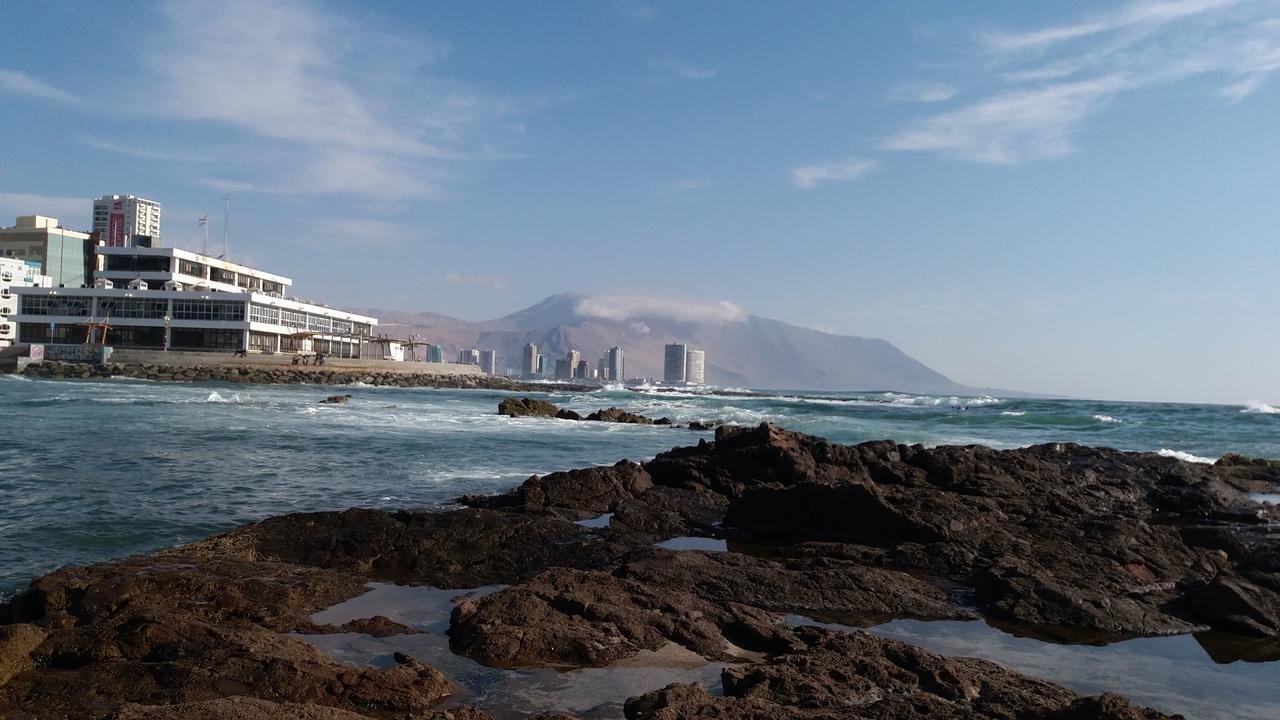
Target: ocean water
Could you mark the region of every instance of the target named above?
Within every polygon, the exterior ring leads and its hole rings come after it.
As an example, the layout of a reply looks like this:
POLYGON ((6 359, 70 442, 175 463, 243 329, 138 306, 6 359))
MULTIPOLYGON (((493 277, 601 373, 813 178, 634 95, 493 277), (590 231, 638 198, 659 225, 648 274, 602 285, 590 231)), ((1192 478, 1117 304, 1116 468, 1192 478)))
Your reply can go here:
MULTIPOLYGON (((175 384, 131 380, 51 381, 0 375, 0 598, 63 564, 85 564, 187 542, 258 519, 289 512, 369 507, 390 509, 447 507, 459 494, 506 491, 534 473, 642 459, 712 434, 681 429, 498 416, 501 392, 363 387, 175 384), (334 393, 352 393, 349 405, 320 405, 318 401, 334 393)), ((1073 442, 1157 452, 1195 462, 1209 462, 1227 452, 1280 459, 1280 409, 1260 403, 1231 406, 945 397, 891 393, 775 393, 762 395, 611 389, 572 395, 550 387, 540 397, 583 413, 613 405, 654 417, 755 425, 763 420, 848 443, 884 438, 929 445, 978 443, 1004 448, 1047 442, 1073 442)), ((1206 636, 1135 640, 1100 648, 1055 645, 1011 636, 981 623, 896 622, 872 630, 951 654, 985 657, 1062 683, 1085 694, 1108 689, 1193 718, 1269 718, 1280 703, 1280 662, 1246 662, 1277 657, 1275 647, 1239 649, 1206 636)), ((309 638, 336 657, 354 662, 380 662, 395 642, 427 643, 405 648, 448 670, 473 699, 498 712, 516 707, 580 708, 584 717, 621 717, 615 700, 678 680, 702 679, 714 686, 717 666, 675 667, 664 664, 567 676, 552 672, 505 673, 470 667, 429 635, 376 640, 358 634, 309 638)), ((411 604, 406 621, 439 624, 447 615, 446 593, 429 603, 411 604)), ((667 543, 682 548, 724 551, 723 542, 679 537, 667 543)), ((594 527, 608 523, 604 516, 582 523, 594 527)))

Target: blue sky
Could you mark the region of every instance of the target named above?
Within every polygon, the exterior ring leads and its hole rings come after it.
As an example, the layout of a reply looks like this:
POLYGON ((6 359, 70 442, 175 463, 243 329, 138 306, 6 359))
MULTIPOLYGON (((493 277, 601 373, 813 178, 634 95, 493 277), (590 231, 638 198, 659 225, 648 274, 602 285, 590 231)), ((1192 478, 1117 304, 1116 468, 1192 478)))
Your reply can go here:
POLYGON ((348 306, 437 311, 474 320, 501 315, 560 291, 680 298, 693 308, 725 305, 833 332, 883 337, 960 382, 1105 398, 1280 402, 1280 283, 1280 4, 1271 0, 1138 0, 1132 3, 572 2, 272 3, 230 2, 20 4, 9 8, 0 59, 0 224, 21 213, 53 214, 72 227, 87 225, 92 195, 130 192, 162 201, 165 243, 198 247, 197 217, 207 211, 220 238, 221 195, 232 195, 231 255, 294 276, 299 294, 348 306))

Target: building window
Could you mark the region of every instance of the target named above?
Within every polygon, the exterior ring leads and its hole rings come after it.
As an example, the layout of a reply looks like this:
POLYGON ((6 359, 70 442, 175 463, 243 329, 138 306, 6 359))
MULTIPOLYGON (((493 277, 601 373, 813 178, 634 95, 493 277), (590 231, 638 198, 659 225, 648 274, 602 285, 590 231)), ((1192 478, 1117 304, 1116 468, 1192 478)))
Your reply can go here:
POLYGON ((331 332, 332 326, 330 318, 314 315, 308 315, 307 329, 314 332, 331 332))
POLYGON ((96 315, 106 318, 132 318, 163 319, 168 312, 168 300, 125 298, 99 298, 96 315))
POLYGON ((263 280, 262 289, 265 293, 283 294, 284 290, 283 284, 267 280, 263 280))
POLYGON ((280 312, 281 316, 280 324, 287 327, 298 329, 306 329, 306 316, 304 313, 291 311, 282 309, 280 312))
POLYGON ((130 255, 106 255, 105 269, 109 271, 148 272, 170 272, 170 262, 168 257, 160 256, 130 255))
POLYGON ((119 327, 113 326, 108 328, 107 339, 107 345, 114 347, 131 348, 164 348, 164 327, 119 327))
POLYGON ((270 333, 250 331, 249 342, 250 349, 273 352, 277 349, 278 335, 270 333))
POLYGON ((200 263, 188 260, 179 260, 179 273, 204 279, 206 267, 200 263))
POLYGON ((212 281, 228 284, 235 284, 235 273, 226 269, 212 268, 210 275, 212 281))
POLYGON ((239 330, 228 330, 197 328, 172 328, 170 336, 170 347, 175 349, 196 350, 208 349, 219 350, 232 350, 242 348, 243 332, 239 330))
POLYGON ((207 300, 174 300, 174 307, 173 318, 187 320, 240 321, 244 321, 244 303, 240 302, 213 301, 207 300))
POLYGON ((250 313, 250 320, 254 322, 277 325, 280 325, 280 311, 276 308, 252 303, 250 313))
POLYGON ((74 325, 57 325, 51 333, 48 323, 19 323, 19 343, 26 343, 81 344, 85 338, 84 328, 74 325))
POLYGON ((346 321, 334 319, 332 322, 332 332, 335 334, 344 334, 348 335, 351 334, 352 328, 352 324, 350 321, 346 321))
POLYGON ((88 310, 92 305, 92 298, 83 296, 50 296, 22 296, 21 309, 21 314, 57 316, 88 316, 88 310))

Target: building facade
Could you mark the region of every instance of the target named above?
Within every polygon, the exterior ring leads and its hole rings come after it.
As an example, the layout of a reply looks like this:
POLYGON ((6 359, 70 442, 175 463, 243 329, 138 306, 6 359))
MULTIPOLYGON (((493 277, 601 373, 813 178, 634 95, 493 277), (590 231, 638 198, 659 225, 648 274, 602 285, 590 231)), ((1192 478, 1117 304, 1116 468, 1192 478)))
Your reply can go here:
POLYGON ((480 361, 480 355, 478 350, 474 349, 462 349, 459 351, 458 362, 459 364, 470 365, 479 365, 480 361))
POLYGON ((433 363, 443 363, 445 360, 445 354, 444 349, 442 346, 434 344, 428 344, 426 350, 426 361, 433 363))
POLYGON ((490 375, 494 375, 498 374, 497 367, 497 360, 496 351, 489 349, 483 349, 479 351, 479 358, 478 362, 480 367, 481 372, 490 375))
POLYGON ((89 234, 61 228, 56 218, 34 215, 17 217, 13 227, 0 228, 0 256, 39 263, 45 276, 49 276, 53 287, 79 288, 89 284, 95 267, 94 247, 89 234))
POLYGON ((685 383, 691 385, 701 385, 705 384, 705 352, 701 350, 692 350, 687 350, 686 358, 685 383))
POLYGON ((664 362, 663 379, 664 383, 673 384, 685 383, 686 377, 686 368, 688 348, 685 344, 675 343, 665 345, 664 352, 664 362))
POLYGON ((531 375, 540 374, 539 365, 539 355, 537 345, 529 343, 524 346, 522 353, 522 361, 521 370, 522 374, 527 376, 531 375))
POLYGON ((23 287, 50 287, 53 279, 41 273, 39 264, 32 261, 25 261, 0 256, 0 348, 9 347, 16 343, 18 338, 16 316, 18 311, 19 299, 12 289, 23 287))
POLYGON ((621 347, 615 346, 607 351, 603 359, 604 363, 602 378, 611 381, 620 382, 626 379, 624 351, 621 347))
POLYGON ((55 287, 15 289, 19 299, 17 319, 20 343, 83 344, 87 338, 86 322, 108 323, 106 344, 114 347, 158 350, 243 351, 265 353, 323 353, 338 357, 360 357, 377 324, 377 319, 285 296, 292 283, 290 278, 174 248, 99 247, 103 268, 93 287, 72 289, 55 287))
POLYGON ((130 195, 106 195, 93 201, 93 219, 92 230, 107 247, 129 247, 135 245, 134 236, 144 236, 150 239, 149 245, 157 245, 160 237, 160 222, 161 208, 158 202, 130 195))

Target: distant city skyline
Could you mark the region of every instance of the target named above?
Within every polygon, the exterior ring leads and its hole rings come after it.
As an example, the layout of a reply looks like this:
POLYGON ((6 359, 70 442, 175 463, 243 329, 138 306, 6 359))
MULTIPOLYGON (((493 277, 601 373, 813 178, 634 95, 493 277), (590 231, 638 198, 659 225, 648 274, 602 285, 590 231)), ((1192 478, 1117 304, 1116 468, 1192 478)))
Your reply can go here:
POLYGON ((1273 140, 1280 111, 1280 1, 1142 0, 1119 4, 808 3, 802 10, 772 3, 644 2, 645 13, 627 12, 622 3, 409 5, 373 9, 347 1, 145 3, 142 28, 110 5, 22 4, 7 9, 6 49, 0 68, 0 225, 20 215, 52 215, 72 230, 92 230, 94 197, 132 194, 164 205, 163 245, 199 249, 201 215, 220 236, 224 195, 232 197, 231 259, 258 267, 284 268, 326 302, 345 307, 432 311, 469 320, 499 317, 563 290, 603 299, 590 310, 605 316, 771 317, 833 333, 883 338, 960 383, 1098 398, 1219 402, 1280 401, 1280 337, 1271 331, 1280 295, 1268 272, 1280 264, 1279 145, 1273 140), (355 256, 369 272, 346 272, 355 256))

